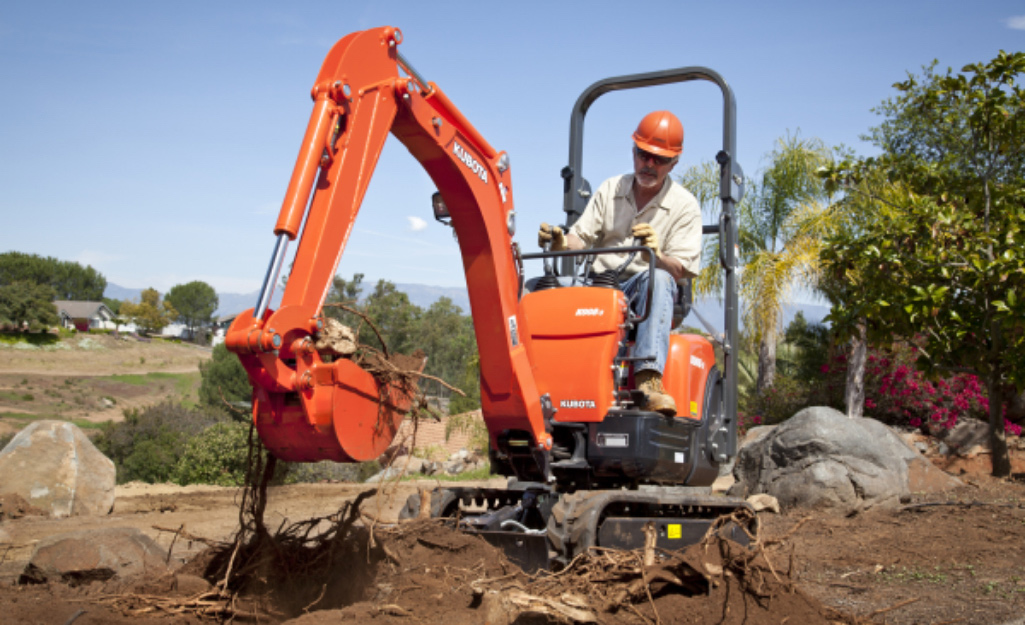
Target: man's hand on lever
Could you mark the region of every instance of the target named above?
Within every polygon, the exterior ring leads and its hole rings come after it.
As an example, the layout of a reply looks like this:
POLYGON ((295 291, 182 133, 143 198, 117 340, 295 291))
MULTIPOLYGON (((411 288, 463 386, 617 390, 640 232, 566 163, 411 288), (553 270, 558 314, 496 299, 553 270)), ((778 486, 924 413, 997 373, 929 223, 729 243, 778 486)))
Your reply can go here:
POLYGON ((560 251, 568 249, 567 239, 561 227, 557 226, 551 226, 546 223, 542 223, 538 235, 538 243, 540 247, 544 248, 546 243, 551 243, 550 251, 560 251))

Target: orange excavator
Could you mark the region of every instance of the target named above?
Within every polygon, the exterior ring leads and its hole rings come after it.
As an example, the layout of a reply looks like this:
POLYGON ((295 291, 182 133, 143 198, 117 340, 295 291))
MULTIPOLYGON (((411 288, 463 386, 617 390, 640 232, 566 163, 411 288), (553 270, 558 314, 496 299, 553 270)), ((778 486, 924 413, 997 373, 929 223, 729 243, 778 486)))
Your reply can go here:
MULTIPOLYGON (((324 325, 322 306, 387 136, 394 135, 426 170, 438 189, 434 202, 435 217, 454 228, 462 258, 479 352, 482 414, 489 433, 492 471, 510 477, 508 489, 461 488, 437 490, 432 494, 432 515, 459 518, 460 525, 502 547, 527 569, 557 566, 592 546, 634 547, 643 544, 643 526, 654 521, 660 547, 678 547, 700 539, 713 519, 746 504, 710 495, 707 488, 736 451, 737 363, 736 205, 743 193, 743 176, 735 155, 735 103, 731 89, 718 74, 706 68, 690 67, 606 79, 589 86, 577 100, 571 116, 570 163, 563 169, 565 218, 570 226, 582 212, 591 189, 581 174, 584 117, 591 104, 606 92, 696 80, 715 82, 723 94, 723 145, 716 158, 721 170, 721 220, 703 231, 719 237, 720 262, 725 273, 725 331, 720 337, 723 365, 717 366, 712 342, 696 334, 673 334, 663 380, 681 412, 673 418, 642 410, 631 369, 631 334, 639 319, 630 311, 614 271, 592 279, 586 270, 595 255, 624 249, 523 253, 513 239, 516 217, 509 155, 491 146, 435 83, 425 80, 398 51, 403 35, 398 28, 384 27, 351 33, 333 45, 312 88, 313 111, 275 229, 277 241, 256 307, 238 316, 226 335, 226 346, 239 356, 253 386, 253 419, 264 445, 280 460, 358 462, 376 459, 389 446, 412 402, 408 389, 317 349, 316 340, 324 325), (300 240, 279 309, 269 307, 289 241, 300 240), (526 280, 525 262, 539 260, 545 267, 540 279, 526 280)), ((677 303, 681 318, 690 306, 688 287, 677 303)), ((624 250, 646 255, 653 272, 654 254, 637 245, 624 250)))

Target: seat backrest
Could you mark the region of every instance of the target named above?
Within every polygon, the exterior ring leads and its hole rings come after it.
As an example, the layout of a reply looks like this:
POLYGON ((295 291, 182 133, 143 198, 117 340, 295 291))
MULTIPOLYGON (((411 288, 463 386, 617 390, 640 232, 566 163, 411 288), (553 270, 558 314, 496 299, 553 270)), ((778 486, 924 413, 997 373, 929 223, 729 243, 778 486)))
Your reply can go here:
POLYGON ((692 282, 691 278, 686 278, 678 283, 678 288, 673 310, 672 328, 677 328, 689 314, 692 307, 692 282))

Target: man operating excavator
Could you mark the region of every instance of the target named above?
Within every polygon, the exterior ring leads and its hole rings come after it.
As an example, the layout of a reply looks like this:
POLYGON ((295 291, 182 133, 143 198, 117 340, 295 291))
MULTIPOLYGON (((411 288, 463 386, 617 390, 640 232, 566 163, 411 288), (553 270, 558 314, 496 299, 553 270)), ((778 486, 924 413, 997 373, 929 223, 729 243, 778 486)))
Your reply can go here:
MULTIPOLYGON (((700 206, 694 196, 669 177, 683 150, 684 129, 679 119, 668 111, 657 111, 644 116, 632 136, 634 173, 616 176, 605 181, 592 196, 580 218, 565 234, 561 227, 542 224, 539 233, 539 246, 550 242, 552 250, 623 247, 639 244, 652 249, 656 257, 655 284, 648 318, 637 325, 633 356, 652 355, 652 359, 635 362, 634 373, 637 388, 645 393, 645 410, 673 416, 677 411, 674 399, 663 389, 662 376, 667 358, 677 283, 698 273, 702 231, 700 206)), ((638 256, 624 271, 623 290, 636 314, 643 315, 649 275, 644 257, 638 256)), ((598 255, 593 268, 596 273, 617 268, 629 254, 598 255)))

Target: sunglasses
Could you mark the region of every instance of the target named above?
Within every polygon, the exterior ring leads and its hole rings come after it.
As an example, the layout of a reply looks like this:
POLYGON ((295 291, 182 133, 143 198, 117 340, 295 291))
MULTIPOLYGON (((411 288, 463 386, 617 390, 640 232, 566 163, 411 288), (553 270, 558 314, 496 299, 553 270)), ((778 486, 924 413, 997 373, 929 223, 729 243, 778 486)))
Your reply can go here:
POLYGON ((637 158, 643 162, 653 161, 657 166, 664 166, 669 164, 673 159, 672 157, 662 156, 651 153, 635 146, 634 148, 634 152, 637 158))

